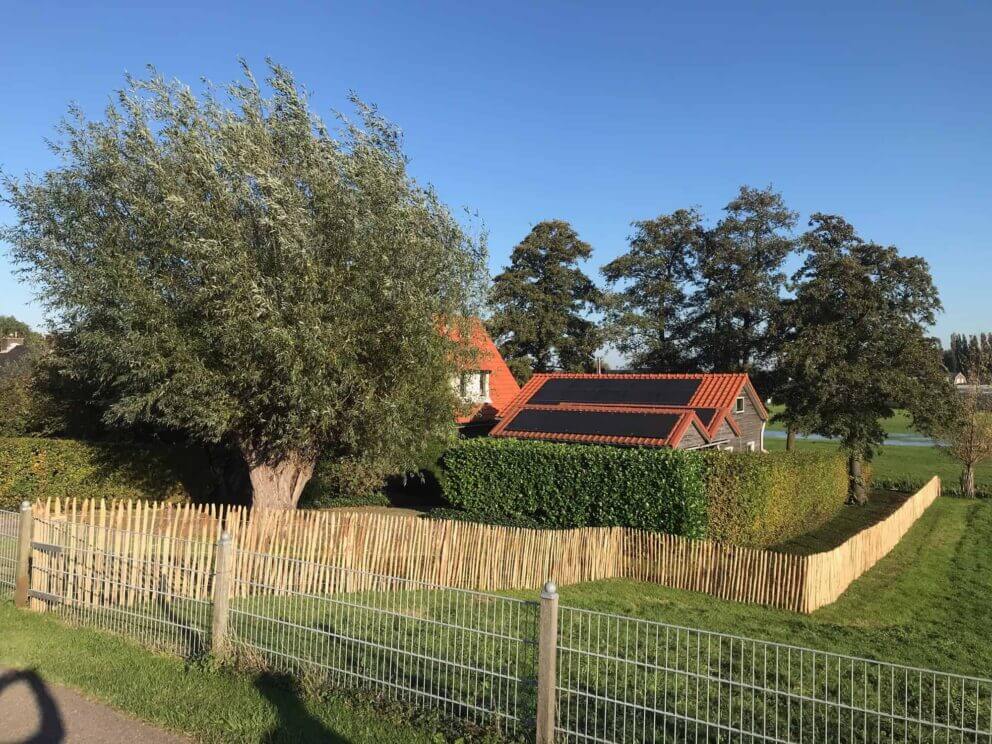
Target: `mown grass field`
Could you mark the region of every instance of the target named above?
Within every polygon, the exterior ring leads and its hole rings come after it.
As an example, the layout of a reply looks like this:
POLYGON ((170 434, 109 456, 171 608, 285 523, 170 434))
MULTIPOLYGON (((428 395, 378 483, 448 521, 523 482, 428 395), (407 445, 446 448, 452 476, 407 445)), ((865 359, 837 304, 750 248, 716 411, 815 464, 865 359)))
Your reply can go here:
POLYGON ((671 623, 742 635, 895 662, 986 677, 992 676, 992 645, 986 641, 992 619, 992 502, 942 497, 926 513, 890 554, 854 584, 839 601, 808 616, 754 606, 724 602, 704 595, 630 581, 607 581, 562 588, 562 603, 671 623))
MULTIPOLYGON (((914 434, 918 433, 912 427, 911 417, 906 410, 897 409, 892 417, 885 419, 882 423, 883 427, 888 434, 914 434)), ((781 431, 785 431, 785 426, 778 422, 769 421, 768 426, 769 429, 781 431)), ((769 407, 769 411, 773 416, 784 411, 784 406, 780 405, 774 405, 769 407)))
POLYGON ((0 665, 35 670, 48 681, 68 685, 131 716, 203 742, 373 742, 377 744, 438 743, 457 738, 443 722, 427 713, 411 714, 411 709, 384 701, 341 694, 307 695, 286 679, 274 674, 233 672, 205 662, 189 662, 178 657, 151 653, 124 639, 96 631, 68 627, 53 616, 18 611, 7 601, 0 603, 0 665))
MULTIPOLYGON (((901 486, 913 491, 935 475, 940 476, 945 492, 958 490, 961 466, 935 447, 893 445, 882 447, 880 452, 872 462, 873 477, 876 483, 887 487, 901 486)), ((979 466, 976 471, 976 486, 980 492, 992 494, 992 461, 979 466)), ((801 450, 816 450, 829 451, 837 449, 837 445, 830 442, 797 441, 797 448, 801 450)), ((785 440, 775 439, 765 439, 765 447, 772 451, 785 449, 785 440)))

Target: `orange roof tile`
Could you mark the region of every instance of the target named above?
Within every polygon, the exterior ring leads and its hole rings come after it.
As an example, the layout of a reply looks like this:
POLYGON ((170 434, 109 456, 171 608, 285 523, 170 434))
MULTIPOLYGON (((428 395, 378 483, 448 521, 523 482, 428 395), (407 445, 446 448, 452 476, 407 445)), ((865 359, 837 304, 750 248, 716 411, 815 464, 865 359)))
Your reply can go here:
MULTIPOLYGON (((464 415, 456 418, 457 424, 482 423, 496 420, 507 406, 520 392, 519 386, 480 319, 472 320, 471 341, 478 354, 474 362, 471 366, 472 370, 486 371, 490 372, 489 385, 490 403, 478 405, 464 415)), ((457 338, 457 333, 452 332, 452 336, 457 338)))
POLYGON ((594 443, 677 447, 691 424, 695 426, 707 442, 717 434, 724 420, 738 435, 741 430, 730 414, 737 398, 742 394, 748 395, 760 416, 767 420, 768 414, 746 373, 629 374, 619 373, 585 374, 575 373, 535 374, 524 386, 516 397, 504 410, 500 421, 490 434, 496 436, 549 439, 594 443), (699 379, 700 383, 685 406, 632 405, 577 403, 560 403, 556 405, 538 405, 528 403, 547 381, 553 379, 699 379), (666 436, 656 438, 513 431, 513 419, 525 408, 529 410, 575 410, 605 413, 618 412, 667 413, 680 414, 680 419, 666 436), (714 411, 707 425, 700 416, 701 409, 710 409, 714 411))

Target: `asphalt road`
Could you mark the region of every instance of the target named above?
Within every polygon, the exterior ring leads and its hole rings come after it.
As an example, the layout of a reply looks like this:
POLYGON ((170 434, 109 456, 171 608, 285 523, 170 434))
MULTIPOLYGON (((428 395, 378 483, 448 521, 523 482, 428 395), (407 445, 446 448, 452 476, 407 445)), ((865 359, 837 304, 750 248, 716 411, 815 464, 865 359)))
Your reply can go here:
POLYGON ((129 718, 104 705, 90 701, 71 689, 49 683, 33 671, 0 669, 0 741, 4 744, 45 744, 63 742, 75 744, 100 744, 114 742, 141 742, 145 744, 186 744, 188 740, 161 731, 149 725, 129 718))

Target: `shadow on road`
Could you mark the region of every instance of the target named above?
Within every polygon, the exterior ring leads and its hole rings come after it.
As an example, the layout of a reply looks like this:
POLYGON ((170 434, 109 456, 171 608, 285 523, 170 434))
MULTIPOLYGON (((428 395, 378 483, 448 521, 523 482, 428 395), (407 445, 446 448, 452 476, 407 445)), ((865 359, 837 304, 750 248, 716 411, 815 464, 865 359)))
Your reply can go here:
POLYGON ((0 697, 10 687, 20 682, 26 683, 33 694, 41 721, 38 731, 27 739, 23 739, 19 744, 55 744, 65 741, 65 731, 62 717, 56 704, 42 678, 33 670, 10 671, 0 676, 0 697))
POLYGON ((258 676, 254 682, 255 687, 267 700, 278 715, 278 722, 266 735, 263 740, 267 742, 315 742, 341 744, 347 744, 348 740, 327 727, 309 712, 299 693, 296 685, 290 676, 266 673, 258 676))

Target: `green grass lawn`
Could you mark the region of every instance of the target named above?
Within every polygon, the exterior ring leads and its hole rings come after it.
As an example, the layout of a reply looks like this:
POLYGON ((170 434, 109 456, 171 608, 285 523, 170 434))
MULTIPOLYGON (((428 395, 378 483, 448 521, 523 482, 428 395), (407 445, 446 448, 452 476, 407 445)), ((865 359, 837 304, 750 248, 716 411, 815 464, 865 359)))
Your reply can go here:
MULTIPOLYGON (((906 410, 897 409, 892 417, 886 419, 882 422, 884 430, 889 434, 914 434, 918 433, 911 427, 911 418, 906 410)), ((769 429, 784 431, 785 427, 783 424, 770 421, 768 425, 769 429)), ((784 410, 784 406, 780 405, 774 405, 769 407, 769 412, 773 415, 780 413, 784 410)))
POLYGON ((807 616, 766 608, 721 601, 705 595, 629 581, 604 581, 563 588, 561 603, 680 625, 719 631, 895 662, 986 677, 992 676, 992 645, 986 641, 992 615, 992 502, 942 497, 920 519, 898 546, 833 604, 807 616))
POLYGON ((0 602, 0 666, 35 669, 45 680, 68 685, 131 716, 204 742, 375 742, 379 744, 428 743, 437 744, 455 737, 445 723, 428 714, 412 714, 408 707, 379 700, 342 694, 304 695, 285 679, 273 674, 230 672, 205 662, 189 662, 177 657, 151 653, 128 641, 97 631, 70 628, 52 616, 15 610, 9 602, 0 602))
MULTIPOLYGON (((957 492, 961 469, 960 465, 936 448, 898 445, 883 446, 872 463, 873 478, 878 486, 889 487, 904 486, 911 489, 917 488, 935 475, 940 476, 945 491, 957 492)), ((980 492, 992 494, 992 461, 978 466, 976 473, 976 486, 980 492)), ((837 445, 829 442, 797 441, 797 448, 801 450, 814 450, 829 451, 837 449, 837 445)), ((769 451, 784 450, 785 440, 765 439, 765 446, 769 451)))

